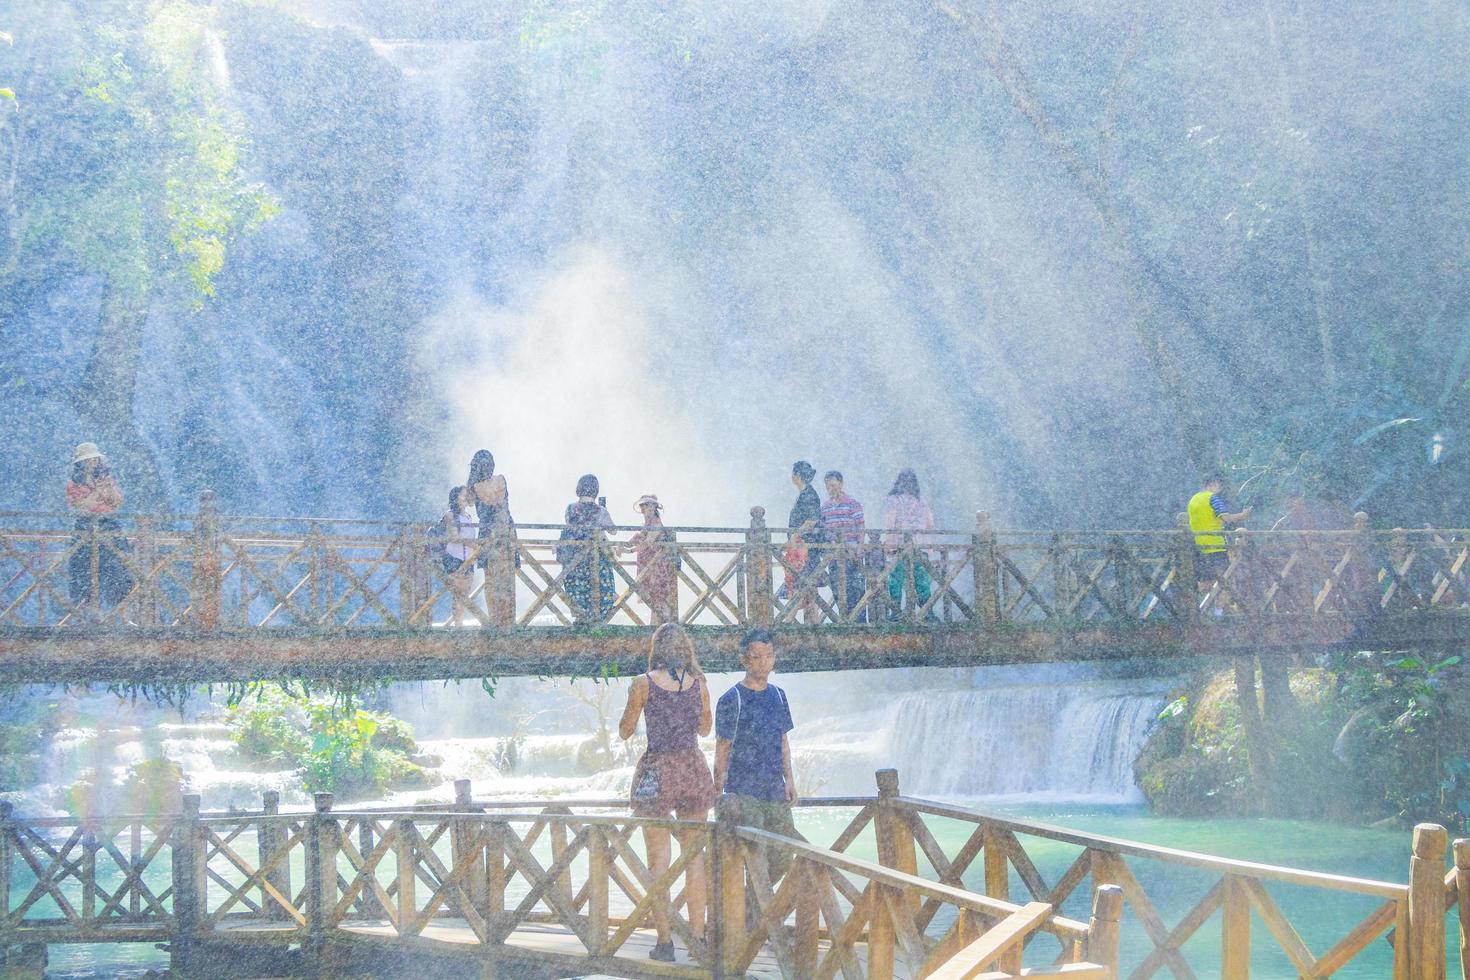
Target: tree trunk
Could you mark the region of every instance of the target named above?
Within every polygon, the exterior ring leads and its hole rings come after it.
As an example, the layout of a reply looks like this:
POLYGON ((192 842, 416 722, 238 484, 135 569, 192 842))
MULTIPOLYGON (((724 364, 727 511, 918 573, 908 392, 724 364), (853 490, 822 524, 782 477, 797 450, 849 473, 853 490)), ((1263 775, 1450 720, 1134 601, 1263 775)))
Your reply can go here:
POLYGON ((1260 656, 1260 665, 1263 711, 1263 718, 1269 731, 1279 736, 1286 735, 1293 726, 1298 706, 1290 690, 1290 660, 1285 654, 1260 656))
POLYGON ((148 301, 110 284, 105 289, 92 357, 78 387, 72 393, 73 405, 86 429, 76 441, 95 441, 114 463, 120 485, 128 499, 126 509, 136 511, 166 507, 157 462, 138 429, 134 407, 143 330, 148 314, 148 301))
POLYGON ((1243 656, 1234 659, 1234 674, 1237 702, 1241 715, 1241 723, 1245 738, 1252 781, 1263 812, 1271 813, 1274 803, 1273 761, 1268 733, 1262 715, 1255 682, 1255 657, 1243 656))

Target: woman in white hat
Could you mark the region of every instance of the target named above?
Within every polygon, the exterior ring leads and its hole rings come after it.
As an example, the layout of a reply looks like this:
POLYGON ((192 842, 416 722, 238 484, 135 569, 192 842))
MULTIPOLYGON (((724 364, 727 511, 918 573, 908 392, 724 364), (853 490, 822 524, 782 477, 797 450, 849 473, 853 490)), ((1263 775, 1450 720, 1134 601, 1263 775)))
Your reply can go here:
POLYGON ((636 549, 636 564, 640 595, 649 607, 654 625, 678 620, 677 591, 679 562, 674 533, 663 526, 660 515, 662 507, 655 494, 644 494, 634 505, 644 518, 644 528, 635 534, 630 542, 636 549))
POLYGON ((68 508, 76 517, 75 529, 79 534, 68 562, 68 582, 71 599, 79 604, 91 599, 94 570, 99 586, 99 599, 108 606, 114 605, 131 589, 132 579, 121 556, 129 550, 126 539, 119 537, 104 537, 101 532, 116 531, 118 522, 112 517, 120 508, 124 499, 105 457, 95 443, 83 442, 74 450, 71 474, 65 490, 68 508))

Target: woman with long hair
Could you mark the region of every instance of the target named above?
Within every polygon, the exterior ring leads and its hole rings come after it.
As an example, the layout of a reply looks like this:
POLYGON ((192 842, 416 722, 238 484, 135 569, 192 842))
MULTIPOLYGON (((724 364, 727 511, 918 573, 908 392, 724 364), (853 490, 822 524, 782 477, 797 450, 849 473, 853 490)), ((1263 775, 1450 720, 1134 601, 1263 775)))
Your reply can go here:
POLYGON ((521 566, 514 521, 509 509, 507 484, 504 476, 495 473, 495 459, 490 451, 482 449, 473 454, 465 484, 470 489, 478 520, 478 556, 473 563, 486 571, 484 595, 491 622, 511 622, 514 618, 516 579, 515 569, 521 566), (507 559, 506 567, 491 570, 491 559, 507 559), (498 547, 492 547, 491 538, 497 543, 498 547))
MULTIPOLYGON (((934 530, 934 520, 931 508, 921 499, 919 483, 914 469, 901 469, 885 501, 883 521, 884 528, 883 545, 886 555, 891 558, 906 550, 906 537, 914 544, 924 544, 924 535, 915 532, 934 530)), ((931 577, 923 561, 911 561, 910 555, 921 559, 933 557, 921 549, 915 549, 900 560, 890 573, 888 579, 888 590, 893 610, 902 611, 905 587, 910 575, 911 563, 913 587, 920 607, 928 601, 932 591, 931 577)))
MULTIPOLYGON (((631 810, 636 817, 704 821, 715 798, 713 777, 697 739, 710 733, 713 721, 708 687, 689 636, 679 624, 666 622, 655 631, 650 646, 647 672, 634 679, 619 727, 619 736, 626 741, 634 735, 641 714, 645 720, 648 748, 635 766, 631 792, 631 810)), ((697 938, 705 935, 706 880, 703 856, 695 856, 686 867, 686 890, 690 927, 697 938)), ((671 857, 670 833, 666 829, 647 827, 644 834, 651 874, 656 878, 669 868, 671 857)), ((654 910, 657 942, 649 957, 672 963, 674 952, 669 921, 661 909, 654 910)), ((681 851, 686 852, 697 843, 698 830, 678 832, 681 851)))

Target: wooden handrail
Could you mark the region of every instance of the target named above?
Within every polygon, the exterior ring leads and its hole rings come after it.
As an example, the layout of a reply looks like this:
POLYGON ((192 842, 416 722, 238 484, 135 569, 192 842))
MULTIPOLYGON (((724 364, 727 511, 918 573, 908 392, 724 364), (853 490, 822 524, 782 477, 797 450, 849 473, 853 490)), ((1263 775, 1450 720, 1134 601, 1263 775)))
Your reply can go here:
POLYGON ((1013 832, 1120 854, 1124 854, 1227 874, 1246 876, 1295 884, 1398 900, 1408 898, 1410 886, 1368 879, 1323 873, 1213 856, 1117 838, 1087 834, 1049 825, 992 816, 968 808, 908 797, 898 797, 892 802, 931 815, 1002 828, 1013 832))
MULTIPOLYGON (((743 840, 776 848, 809 861, 850 872, 877 883, 907 890, 924 897, 937 898, 946 904, 996 917, 1005 918, 1023 910, 1022 906, 891 869, 881 865, 754 828, 741 826, 735 832, 743 840)), ((1063 939, 1078 941, 1085 939, 1088 933, 1087 924, 1052 913, 1043 929, 1063 939)))

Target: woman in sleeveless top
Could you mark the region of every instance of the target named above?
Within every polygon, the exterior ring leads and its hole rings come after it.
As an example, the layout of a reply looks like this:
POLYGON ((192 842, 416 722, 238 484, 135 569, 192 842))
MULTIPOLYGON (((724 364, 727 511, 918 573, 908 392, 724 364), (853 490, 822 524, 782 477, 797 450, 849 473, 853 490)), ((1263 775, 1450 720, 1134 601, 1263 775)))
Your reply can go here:
MULTIPOLYGON (((632 813, 639 817, 704 821, 715 798, 712 774, 697 739, 710 733, 713 721, 709 693, 690 638, 680 625, 668 622, 656 629, 650 648, 648 672, 634 679, 619 727, 620 738, 627 740, 635 733, 640 714, 646 718, 647 750, 635 766, 632 785, 632 813)), ((696 856, 686 869, 689 921, 694 934, 702 939, 705 933, 706 883, 703 856, 696 856)), ((671 856, 670 834, 667 829, 645 828, 645 839, 651 873, 658 877, 669 867, 671 856)), ((669 922, 662 909, 654 909, 657 943, 650 955, 654 959, 673 962, 674 954, 669 922)), ((696 843, 697 831, 680 831, 680 851, 686 851, 696 843)))

